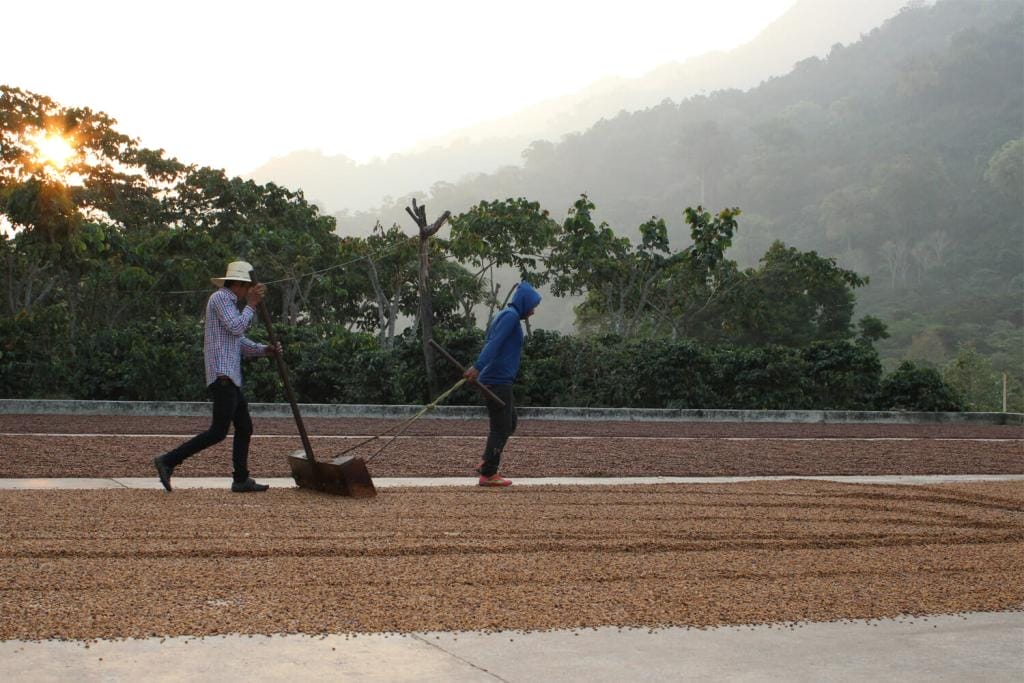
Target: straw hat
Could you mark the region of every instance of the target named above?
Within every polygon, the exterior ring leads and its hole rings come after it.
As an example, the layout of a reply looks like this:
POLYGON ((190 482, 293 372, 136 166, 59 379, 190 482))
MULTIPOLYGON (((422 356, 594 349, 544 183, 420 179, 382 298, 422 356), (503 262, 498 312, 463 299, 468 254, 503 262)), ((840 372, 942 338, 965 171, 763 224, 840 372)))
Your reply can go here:
POLYGON ((222 277, 215 277, 211 278, 211 282, 219 287, 224 286, 225 281, 231 280, 232 281, 251 282, 250 273, 253 270, 252 265, 244 261, 236 261, 228 264, 226 274, 222 277))

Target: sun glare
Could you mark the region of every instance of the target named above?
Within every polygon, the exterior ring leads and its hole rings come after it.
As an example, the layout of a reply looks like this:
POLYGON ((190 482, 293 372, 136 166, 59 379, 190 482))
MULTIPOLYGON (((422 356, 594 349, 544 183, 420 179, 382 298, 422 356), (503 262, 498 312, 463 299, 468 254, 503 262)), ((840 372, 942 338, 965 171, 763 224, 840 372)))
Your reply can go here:
POLYGON ((0 215, 0 236, 4 239, 12 238, 16 235, 17 231, 8 219, 4 216, 0 215))
POLYGON ((36 156, 41 163, 49 165, 58 170, 63 170, 70 160, 76 155, 76 151, 72 144, 64 137, 58 134, 50 132, 41 132, 29 138, 30 141, 36 149, 36 156))

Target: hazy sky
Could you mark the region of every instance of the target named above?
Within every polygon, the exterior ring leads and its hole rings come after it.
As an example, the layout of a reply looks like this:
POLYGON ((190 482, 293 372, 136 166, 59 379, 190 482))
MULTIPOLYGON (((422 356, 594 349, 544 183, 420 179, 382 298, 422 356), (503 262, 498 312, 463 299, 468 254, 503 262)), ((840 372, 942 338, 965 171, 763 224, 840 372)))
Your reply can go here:
POLYGON ((53 0, 41 3, 5 3, 1 82, 50 96, 66 106, 87 106, 108 113, 119 121, 119 130, 186 162, 206 164, 241 175, 271 158, 297 149, 318 149, 362 161, 407 149, 420 140, 515 111, 548 98, 571 93, 604 76, 638 76, 660 64, 744 43, 793 5, 795 0, 635 0, 611 4, 572 0, 489 2, 482 0, 364 0, 360 2, 178 0, 174 2, 53 0))

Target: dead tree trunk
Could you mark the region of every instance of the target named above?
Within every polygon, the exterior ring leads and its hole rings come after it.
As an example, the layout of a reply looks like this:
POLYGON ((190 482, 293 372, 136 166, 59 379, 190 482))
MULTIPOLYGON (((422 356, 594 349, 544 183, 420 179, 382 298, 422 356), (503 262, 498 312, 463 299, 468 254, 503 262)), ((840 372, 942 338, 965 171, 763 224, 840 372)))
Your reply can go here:
POLYGON ((431 398, 439 393, 434 367, 434 353, 431 347, 433 315, 431 293, 429 278, 429 238, 437 233, 450 216, 450 211, 446 211, 432 224, 427 223, 425 206, 419 206, 414 198, 411 206, 405 209, 417 224, 419 231, 419 278, 418 282, 419 316, 421 326, 423 350, 426 369, 428 389, 431 398))

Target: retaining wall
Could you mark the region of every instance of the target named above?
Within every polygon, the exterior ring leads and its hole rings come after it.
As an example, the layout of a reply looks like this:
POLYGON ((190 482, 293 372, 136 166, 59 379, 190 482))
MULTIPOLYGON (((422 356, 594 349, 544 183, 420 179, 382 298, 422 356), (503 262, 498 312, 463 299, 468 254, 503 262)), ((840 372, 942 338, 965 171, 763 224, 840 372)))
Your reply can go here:
MULTIPOLYGON (((960 412, 834 411, 812 410, 649 409, 552 407, 518 407, 517 412, 524 419, 549 420, 725 422, 917 424, 1024 425, 1024 413, 960 412)), ((205 402, 92 401, 0 399, 0 414, 122 415, 127 416, 210 416, 211 403, 205 402)), ((400 418, 410 416, 421 410, 421 405, 299 404, 300 412, 306 418, 400 418)), ((444 419, 478 419, 487 417, 483 406, 438 406, 426 416, 444 419)), ((250 413, 257 417, 292 417, 289 404, 250 403, 250 413)))

